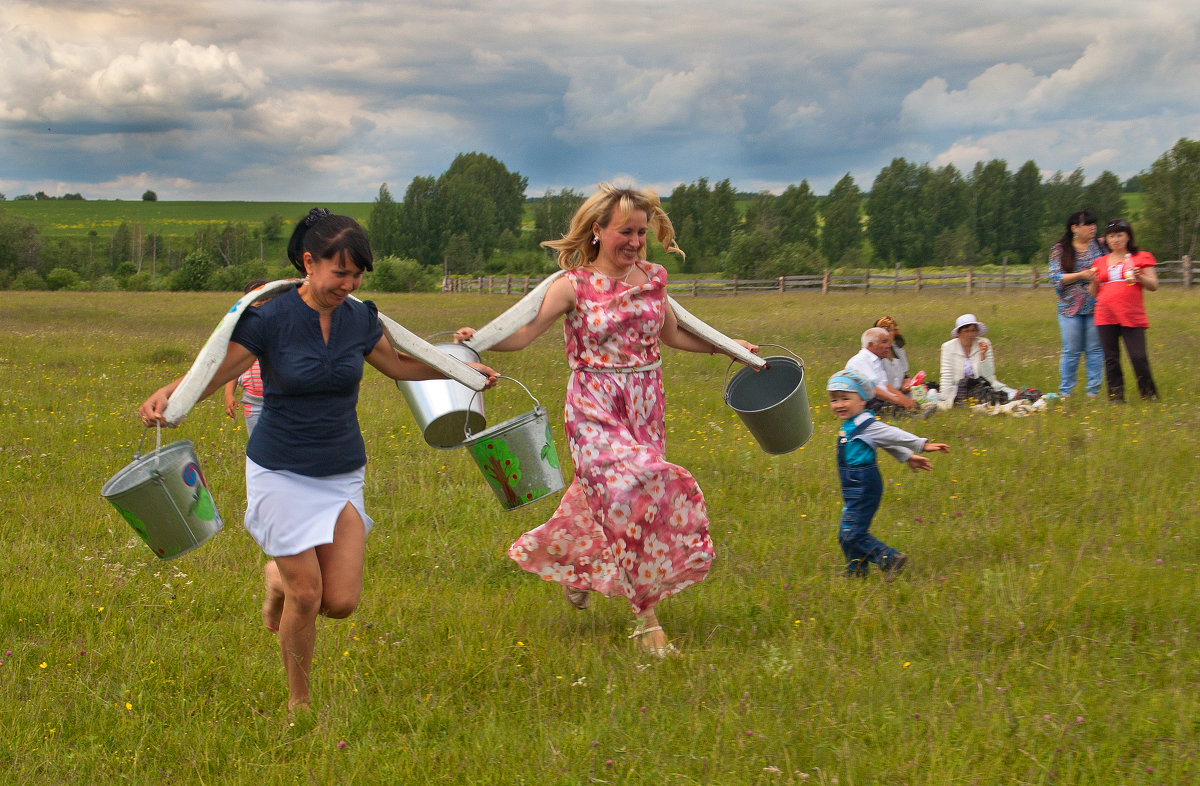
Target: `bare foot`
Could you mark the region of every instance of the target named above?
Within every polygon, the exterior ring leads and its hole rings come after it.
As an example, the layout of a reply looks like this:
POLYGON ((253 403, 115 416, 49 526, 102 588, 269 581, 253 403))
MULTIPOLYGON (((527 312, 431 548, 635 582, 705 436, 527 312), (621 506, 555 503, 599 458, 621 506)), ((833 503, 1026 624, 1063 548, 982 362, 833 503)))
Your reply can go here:
POLYGON ((281 580, 275 561, 269 561, 264 566, 264 596, 261 611, 262 620, 265 627, 272 632, 278 632, 284 601, 284 595, 281 585, 281 580))

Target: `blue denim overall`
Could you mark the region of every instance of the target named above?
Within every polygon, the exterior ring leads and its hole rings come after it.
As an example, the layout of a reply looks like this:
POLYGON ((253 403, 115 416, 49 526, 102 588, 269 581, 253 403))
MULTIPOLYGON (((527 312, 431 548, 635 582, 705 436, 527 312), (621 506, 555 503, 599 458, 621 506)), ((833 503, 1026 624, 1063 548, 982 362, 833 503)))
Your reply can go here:
POLYGON ((838 540, 846 559, 847 576, 867 576, 871 561, 882 567, 899 553, 870 534, 869 527, 881 501, 883 489, 882 477, 874 457, 874 446, 862 441, 872 450, 872 461, 867 465, 849 466, 845 458, 846 447, 876 418, 872 414, 849 432, 845 433, 846 424, 839 430, 837 446, 838 469, 844 505, 838 532, 838 540))

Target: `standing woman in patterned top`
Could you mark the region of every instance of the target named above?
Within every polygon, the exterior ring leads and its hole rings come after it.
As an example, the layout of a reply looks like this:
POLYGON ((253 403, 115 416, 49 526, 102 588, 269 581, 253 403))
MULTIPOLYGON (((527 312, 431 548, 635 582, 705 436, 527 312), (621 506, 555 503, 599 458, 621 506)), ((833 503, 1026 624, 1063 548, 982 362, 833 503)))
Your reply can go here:
MULTIPOLYGON (((509 556, 527 571, 562 585, 571 605, 586 609, 590 592, 627 598, 638 620, 634 635, 645 652, 661 658, 674 652, 656 616, 657 603, 706 577, 713 555, 703 494, 690 473, 665 459, 664 397, 659 342, 683 351, 711 354, 722 350, 681 329, 666 298, 667 270, 644 259, 649 229, 668 252, 682 254, 674 239, 674 230, 655 193, 603 185, 575 213, 567 236, 541 245, 557 250, 559 264, 567 273, 551 285, 534 320, 491 348, 507 352, 524 348, 563 315, 570 374, 563 416, 576 476, 549 522, 521 536, 509 549, 509 556)), ((472 328, 461 328, 455 338, 465 341, 475 335, 472 328)), ((758 346, 739 340, 752 353, 758 346)))
POLYGON ((1090 285, 1090 291, 1096 298, 1095 321, 1104 353, 1108 398, 1114 401, 1124 401, 1124 380, 1120 357, 1120 344, 1123 340, 1133 368, 1141 397, 1148 400, 1157 400, 1158 393, 1151 373, 1144 332, 1149 325, 1142 291, 1156 291, 1158 284, 1155 268, 1157 260, 1148 252, 1138 250, 1131 226, 1125 219, 1116 219, 1107 224, 1104 238, 1111 252, 1096 262, 1096 274, 1090 285))
POLYGON ((1104 353, 1094 321, 1095 296, 1089 292, 1089 286, 1095 277, 1094 261, 1105 254, 1096 239, 1097 219, 1089 210, 1074 212, 1068 219, 1065 232, 1051 250, 1049 264, 1049 276, 1058 298, 1057 309, 1062 345, 1060 365, 1060 395, 1068 397, 1075 387, 1080 356, 1085 357, 1086 393, 1090 399, 1098 395, 1103 377, 1104 353))

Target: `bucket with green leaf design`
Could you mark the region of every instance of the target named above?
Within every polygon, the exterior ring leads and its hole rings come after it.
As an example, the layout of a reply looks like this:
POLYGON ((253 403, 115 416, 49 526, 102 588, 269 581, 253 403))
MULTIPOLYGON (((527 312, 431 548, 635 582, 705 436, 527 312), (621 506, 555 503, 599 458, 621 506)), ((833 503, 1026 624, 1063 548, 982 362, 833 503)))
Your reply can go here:
MULTIPOLYGON (((115 474, 102 488, 101 495, 113 505, 136 533, 160 559, 171 559, 192 551, 212 538, 223 526, 191 442, 184 439, 158 448, 144 456, 140 454, 140 444, 132 462, 115 474)), ((161 445, 161 430, 157 443, 161 445)))
POLYGON ((468 424, 464 444, 505 510, 510 511, 550 495, 565 487, 547 411, 522 383, 517 382, 535 402, 535 408, 531 411, 487 429, 477 434, 472 434, 468 424))

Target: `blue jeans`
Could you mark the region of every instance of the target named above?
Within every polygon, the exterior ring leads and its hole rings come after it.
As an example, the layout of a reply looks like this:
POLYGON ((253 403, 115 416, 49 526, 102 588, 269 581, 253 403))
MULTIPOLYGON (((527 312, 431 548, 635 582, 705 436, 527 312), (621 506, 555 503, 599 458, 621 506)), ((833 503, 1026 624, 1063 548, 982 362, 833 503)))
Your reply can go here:
POLYGON ((1075 387, 1080 357, 1082 353, 1085 357, 1086 381, 1086 394, 1093 396, 1098 395, 1103 378, 1104 366, 1104 353, 1092 315, 1058 316, 1062 343, 1062 350, 1060 366, 1060 395, 1069 396, 1075 387))

